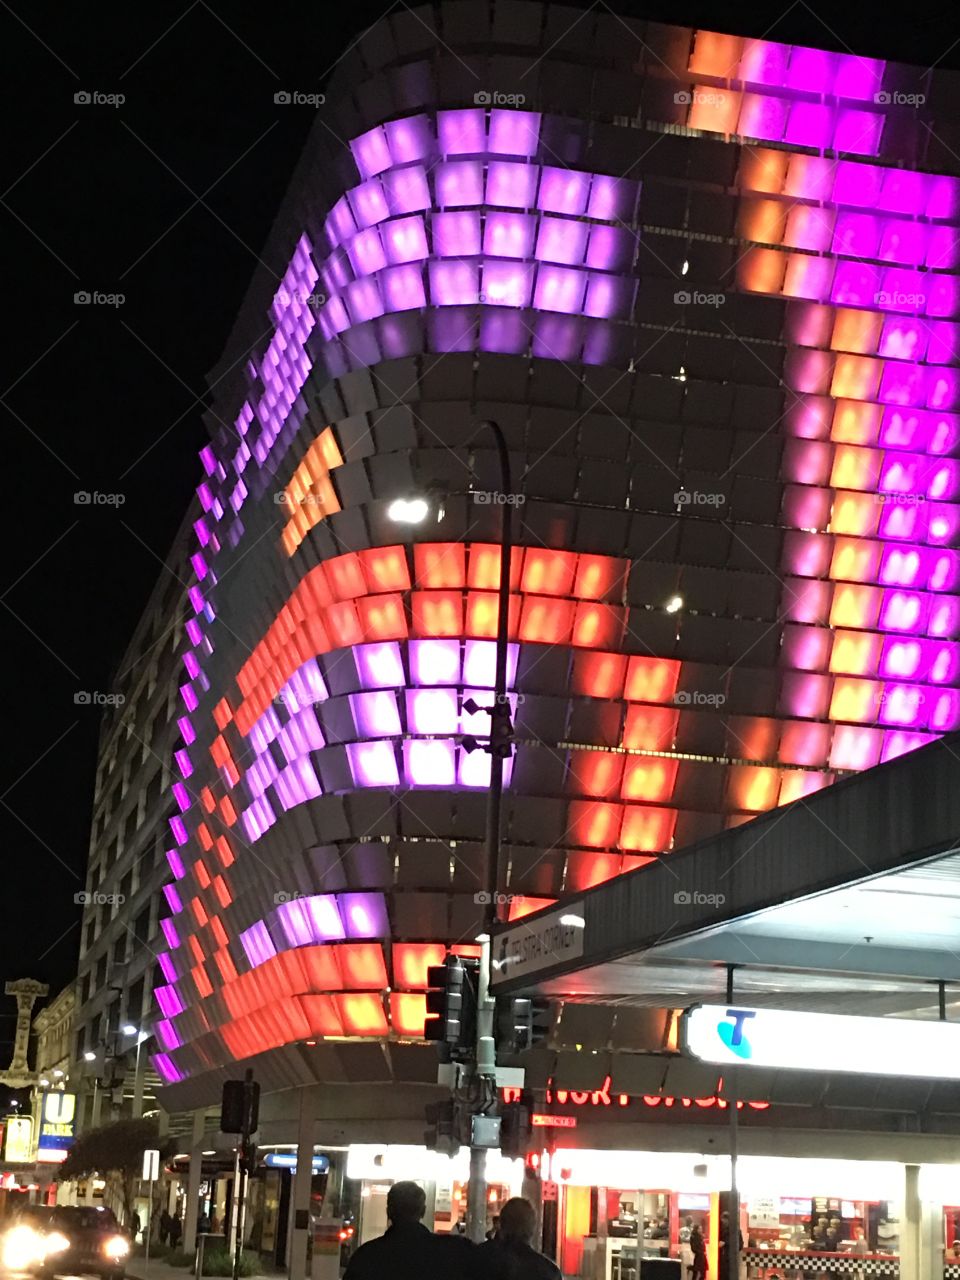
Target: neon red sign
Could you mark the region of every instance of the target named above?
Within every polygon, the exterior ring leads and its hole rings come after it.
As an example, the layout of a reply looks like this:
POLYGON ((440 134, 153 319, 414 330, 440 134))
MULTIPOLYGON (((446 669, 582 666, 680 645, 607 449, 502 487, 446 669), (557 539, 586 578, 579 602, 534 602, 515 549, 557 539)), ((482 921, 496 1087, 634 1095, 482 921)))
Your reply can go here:
POLYGON ((576 1117, 570 1116, 543 1114, 536 1113, 531 1117, 532 1127, 539 1127, 565 1128, 569 1129, 576 1128, 578 1122, 576 1117))
MULTIPOLYGON (((637 1099, 622 1093, 614 1095, 611 1092, 612 1078, 608 1075, 600 1089, 588 1091, 566 1090, 555 1090, 551 1081, 546 1089, 546 1104, 551 1105, 586 1107, 614 1107, 627 1108, 636 1100, 648 1107, 717 1109, 724 1110, 730 1105, 727 1101, 715 1095, 698 1098, 677 1097, 657 1095, 644 1095, 637 1099)), ((768 1109, 770 1105, 767 1101, 747 1101, 739 1100, 736 1104, 738 1111, 745 1107, 760 1111, 768 1109)), ((504 1088, 501 1093, 505 1102, 520 1101, 521 1091, 516 1088, 504 1088)))

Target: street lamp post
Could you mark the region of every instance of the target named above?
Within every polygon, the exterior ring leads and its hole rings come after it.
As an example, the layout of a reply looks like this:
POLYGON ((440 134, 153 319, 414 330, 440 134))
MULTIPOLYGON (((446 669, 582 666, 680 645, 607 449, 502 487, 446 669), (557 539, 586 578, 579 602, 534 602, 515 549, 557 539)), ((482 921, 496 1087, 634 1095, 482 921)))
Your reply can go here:
POLYGON ((132 1109, 134 1118, 141 1118, 143 1109, 143 1083, 140 1072, 141 1050, 143 1044, 149 1037, 147 1033, 131 1024, 123 1025, 122 1031, 125 1036, 136 1036, 135 1070, 132 1109))

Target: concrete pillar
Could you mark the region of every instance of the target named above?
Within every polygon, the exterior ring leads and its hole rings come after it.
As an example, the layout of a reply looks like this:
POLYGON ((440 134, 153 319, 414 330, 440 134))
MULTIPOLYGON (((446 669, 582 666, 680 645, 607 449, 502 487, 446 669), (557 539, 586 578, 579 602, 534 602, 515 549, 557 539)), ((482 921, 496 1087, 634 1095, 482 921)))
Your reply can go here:
POLYGON ((182 1242, 183 1249, 188 1252, 194 1252, 196 1245, 200 1185, 202 1170, 202 1153, 204 1142, 206 1112, 203 1108, 193 1113, 193 1124, 185 1208, 185 1218, 182 1242))
POLYGON ((297 1164, 292 1183, 291 1208, 292 1219, 291 1223, 288 1272, 289 1280, 307 1280, 307 1262, 310 1225, 310 1203, 315 1131, 315 1106, 312 1092, 308 1087, 300 1090, 297 1147, 297 1164))
POLYGON ((909 1164, 904 1166, 904 1186, 903 1209, 899 1227, 900 1255, 900 1280, 921 1280, 921 1231, 922 1209, 919 1191, 919 1173, 921 1168, 917 1165, 909 1164))
POLYGON ((920 1272, 921 1280, 942 1280, 944 1257, 944 1222, 942 1205, 936 1201, 925 1200, 922 1205, 921 1230, 921 1253, 920 1272))
POLYGON ((437 1186, 436 1182, 431 1180, 423 1183, 424 1189, 426 1205, 423 1221, 425 1226, 431 1231, 435 1231, 436 1201, 437 1186))

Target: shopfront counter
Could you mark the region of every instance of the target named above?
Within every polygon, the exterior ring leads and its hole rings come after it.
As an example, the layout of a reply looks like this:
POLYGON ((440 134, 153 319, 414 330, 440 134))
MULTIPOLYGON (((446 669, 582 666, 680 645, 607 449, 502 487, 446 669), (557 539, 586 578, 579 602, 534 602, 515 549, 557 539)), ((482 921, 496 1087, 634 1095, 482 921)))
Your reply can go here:
MULTIPOLYGON (((583 1253, 580 1275, 583 1280, 637 1280, 637 1248, 635 1240, 625 1237, 608 1237, 604 1239, 594 1236, 586 1236, 583 1242, 583 1253)), ((641 1275, 638 1280, 681 1280, 681 1264, 678 1259, 664 1258, 653 1252, 647 1247, 641 1251, 641 1275)))
POLYGON ((850 1277, 854 1280, 899 1280, 899 1256, 887 1254, 855 1254, 849 1251, 839 1252, 747 1248, 743 1252, 743 1259, 746 1264, 748 1276, 760 1280, 768 1280, 772 1277, 782 1277, 786 1280, 816 1280, 820 1277, 850 1277))

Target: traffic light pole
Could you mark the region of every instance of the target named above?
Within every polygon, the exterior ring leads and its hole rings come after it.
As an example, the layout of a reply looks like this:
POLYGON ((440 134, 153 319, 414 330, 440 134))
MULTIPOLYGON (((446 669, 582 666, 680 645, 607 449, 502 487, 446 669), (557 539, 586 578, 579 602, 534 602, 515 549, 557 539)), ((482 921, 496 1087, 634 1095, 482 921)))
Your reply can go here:
MULTIPOLYGON (((499 463, 501 490, 500 497, 501 527, 494 702, 491 712, 490 756, 491 767, 486 814, 486 832, 484 938, 479 980, 475 1069, 476 1115, 496 1100, 496 1058, 493 1034, 494 1014, 489 992, 493 931, 497 922, 501 851, 501 818, 504 762, 512 753, 513 731, 507 685, 513 534, 512 518, 513 498, 510 460, 505 437, 498 423, 487 419, 483 424, 494 436, 499 463)), ((472 1144, 468 1195, 467 1236, 476 1243, 483 1243, 486 1227, 487 1182, 485 1174, 486 1148, 472 1144)))

